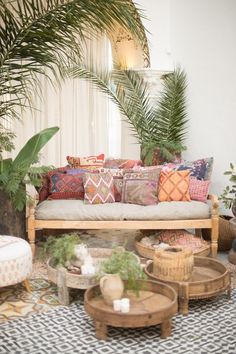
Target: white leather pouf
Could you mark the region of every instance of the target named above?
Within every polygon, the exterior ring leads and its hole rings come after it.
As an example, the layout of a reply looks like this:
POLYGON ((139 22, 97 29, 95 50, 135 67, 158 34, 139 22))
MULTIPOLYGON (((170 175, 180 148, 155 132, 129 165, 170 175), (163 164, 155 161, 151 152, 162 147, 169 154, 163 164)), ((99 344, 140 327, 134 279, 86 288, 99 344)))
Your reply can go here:
POLYGON ((32 269, 32 252, 29 243, 23 239, 11 236, 0 235, 0 287, 12 285, 25 281, 31 273, 32 269))

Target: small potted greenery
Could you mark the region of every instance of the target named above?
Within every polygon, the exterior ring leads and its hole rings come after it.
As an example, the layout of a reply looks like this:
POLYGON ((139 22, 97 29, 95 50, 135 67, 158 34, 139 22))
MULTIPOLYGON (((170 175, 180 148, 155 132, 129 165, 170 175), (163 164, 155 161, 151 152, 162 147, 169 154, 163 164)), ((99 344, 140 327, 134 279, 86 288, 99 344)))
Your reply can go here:
POLYGON ((146 276, 140 264, 139 258, 132 252, 126 251, 124 249, 116 248, 108 259, 101 263, 100 270, 100 285, 101 291, 105 301, 109 304, 114 300, 122 297, 124 289, 127 290, 131 290, 135 292, 138 297, 139 291, 141 289, 142 283, 137 280, 146 279, 146 276), (122 281, 121 283, 120 278, 122 281))
POLYGON ((231 209, 234 216, 236 217, 236 173, 234 165, 231 162, 230 164, 230 170, 225 171, 224 175, 225 175, 229 176, 229 180, 231 183, 231 185, 226 186, 223 192, 220 197, 220 199, 223 203, 224 205, 227 209, 231 209))
POLYGON ((61 266, 65 267, 73 261, 76 260, 75 247, 77 245, 81 243, 81 241, 79 235, 75 233, 71 233, 73 234, 64 234, 59 237, 51 236, 48 238, 43 248, 42 255, 48 257, 50 266, 56 268, 57 266, 61 266))

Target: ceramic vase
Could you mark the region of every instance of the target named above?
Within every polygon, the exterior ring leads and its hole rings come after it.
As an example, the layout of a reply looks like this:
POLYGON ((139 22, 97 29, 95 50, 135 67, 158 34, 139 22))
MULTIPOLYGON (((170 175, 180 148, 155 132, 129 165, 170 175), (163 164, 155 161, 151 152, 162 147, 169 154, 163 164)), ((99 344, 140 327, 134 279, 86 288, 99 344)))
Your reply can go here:
POLYGON ((106 304, 111 305, 113 304, 113 300, 120 299, 122 298, 124 290, 124 284, 122 280, 119 275, 120 274, 105 274, 100 280, 100 287, 102 295, 106 304))

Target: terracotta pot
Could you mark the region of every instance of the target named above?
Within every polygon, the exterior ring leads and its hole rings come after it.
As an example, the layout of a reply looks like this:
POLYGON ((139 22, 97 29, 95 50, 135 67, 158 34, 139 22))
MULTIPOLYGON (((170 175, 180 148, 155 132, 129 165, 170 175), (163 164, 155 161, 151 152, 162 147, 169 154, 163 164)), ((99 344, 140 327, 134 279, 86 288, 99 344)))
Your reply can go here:
POLYGON ((235 217, 231 219, 230 218, 229 224, 230 230, 236 239, 236 217, 235 217))
POLYGON ((124 291, 124 284, 122 280, 119 275, 120 274, 107 274, 101 278, 100 281, 100 287, 104 300, 108 305, 112 305, 113 304, 113 300, 120 299, 121 299, 124 291))

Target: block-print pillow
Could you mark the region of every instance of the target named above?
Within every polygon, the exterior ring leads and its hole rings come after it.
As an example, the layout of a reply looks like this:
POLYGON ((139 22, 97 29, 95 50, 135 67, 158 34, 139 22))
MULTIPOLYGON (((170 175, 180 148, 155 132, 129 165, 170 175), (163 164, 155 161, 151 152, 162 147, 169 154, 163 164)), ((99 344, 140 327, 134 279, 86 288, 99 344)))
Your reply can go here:
POLYGON ((104 163, 104 154, 101 154, 97 156, 79 157, 75 157, 67 156, 67 160, 69 164, 72 168, 80 168, 88 170, 98 168, 96 169, 103 167, 104 163))
POLYGON ((49 172, 42 175, 42 179, 41 186, 38 192, 39 194, 39 202, 41 202, 47 199, 49 195, 50 176, 55 173, 60 173, 65 174, 68 169, 68 167, 66 165, 65 167, 61 167, 56 169, 54 169, 50 171, 49 172))
POLYGON ((83 175, 83 174, 72 175, 66 174, 55 173, 50 175, 49 195, 48 199, 78 199, 83 200, 84 198, 83 175))
POLYGON ((104 165, 105 168, 125 169, 130 169, 135 167, 136 166, 140 166, 142 165, 142 161, 140 160, 122 159, 106 159, 104 165))
POLYGON ((124 173, 123 181, 122 196, 122 202, 127 203, 143 205, 153 205, 158 202, 157 197, 157 192, 160 170, 161 169, 157 168, 152 170, 136 171, 128 172, 124 173))
POLYGON ((92 204, 98 204, 111 203, 115 202, 114 191, 114 186, 113 177, 109 172, 107 173, 99 173, 95 174, 91 173, 85 173, 84 176, 84 199, 85 203, 92 204))
POLYGON ((195 177, 200 180, 209 180, 211 176, 213 165, 213 159, 212 157, 210 158, 205 158, 194 161, 184 161, 183 163, 179 164, 169 163, 165 163, 163 167, 163 171, 167 171, 176 170, 174 171, 190 170, 190 175, 191 177, 195 177))
POLYGON ((210 181, 202 181, 192 177, 190 178, 189 191, 191 200, 201 201, 202 202, 206 202, 209 190, 210 181))
POLYGON ((184 171, 171 171, 169 172, 161 171, 159 182, 158 196, 158 200, 161 202, 166 201, 190 201, 189 186, 189 177, 190 173, 189 169, 184 171))
POLYGON ((184 248, 188 248, 192 250, 193 252, 198 250, 200 248, 207 246, 207 242, 196 236, 190 233, 185 230, 163 230, 158 234, 158 238, 160 242, 166 243, 170 245, 171 246, 180 246, 184 248))

